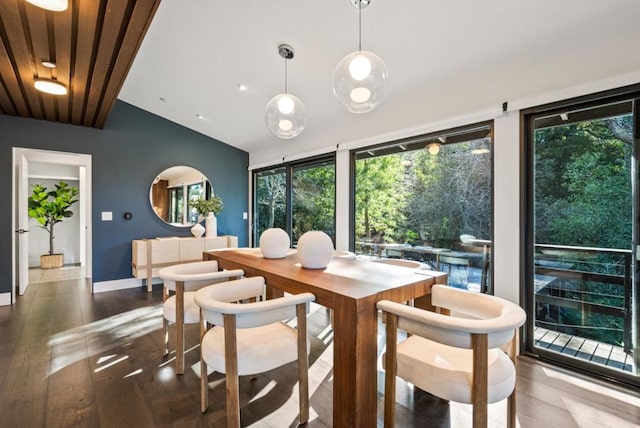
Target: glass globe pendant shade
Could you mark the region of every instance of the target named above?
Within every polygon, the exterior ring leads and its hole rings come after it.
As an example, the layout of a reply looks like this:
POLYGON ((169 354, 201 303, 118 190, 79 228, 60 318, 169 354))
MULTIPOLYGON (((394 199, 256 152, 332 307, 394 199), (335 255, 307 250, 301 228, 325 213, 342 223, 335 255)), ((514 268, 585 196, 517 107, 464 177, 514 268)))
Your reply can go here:
POLYGON ((279 138, 286 139, 294 138, 303 131, 305 126, 307 113, 306 108, 299 98, 291 94, 284 93, 274 96, 267 104, 265 114, 265 119, 266 125, 270 132, 279 138))
POLYGON ((344 57, 336 67, 334 74, 334 93, 338 100, 350 111, 354 113, 365 113, 371 111, 381 103, 386 94, 388 82, 388 73, 385 63, 375 54, 368 51, 356 51, 344 57))

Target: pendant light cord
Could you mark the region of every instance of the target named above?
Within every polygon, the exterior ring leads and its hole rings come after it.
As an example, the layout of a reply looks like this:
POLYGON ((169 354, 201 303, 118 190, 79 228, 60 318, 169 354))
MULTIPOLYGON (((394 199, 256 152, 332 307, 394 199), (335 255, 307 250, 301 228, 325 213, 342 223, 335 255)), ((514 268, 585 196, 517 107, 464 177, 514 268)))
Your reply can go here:
POLYGON ((287 92, 287 64, 288 60, 286 58, 285 61, 285 75, 284 90, 285 95, 287 92))
POLYGON ((362 4, 362 0, 360 0, 358 3, 358 33, 359 31, 358 38, 358 51, 360 51, 362 50, 361 45, 361 16, 362 4))

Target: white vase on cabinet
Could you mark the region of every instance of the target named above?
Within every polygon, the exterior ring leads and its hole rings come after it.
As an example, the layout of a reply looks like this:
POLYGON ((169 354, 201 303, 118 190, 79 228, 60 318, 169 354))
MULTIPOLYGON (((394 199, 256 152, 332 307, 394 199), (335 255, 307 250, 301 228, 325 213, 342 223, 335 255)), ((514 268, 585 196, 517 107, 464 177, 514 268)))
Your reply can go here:
POLYGON ((212 237, 216 237, 217 235, 217 219, 214 214, 213 212, 210 212, 205 219, 205 228, 206 232, 205 237, 209 238, 212 237))
POLYGON ((204 233, 205 233, 205 229, 200 223, 196 223, 191 229, 191 231, 192 235, 196 238, 201 238, 204 233))

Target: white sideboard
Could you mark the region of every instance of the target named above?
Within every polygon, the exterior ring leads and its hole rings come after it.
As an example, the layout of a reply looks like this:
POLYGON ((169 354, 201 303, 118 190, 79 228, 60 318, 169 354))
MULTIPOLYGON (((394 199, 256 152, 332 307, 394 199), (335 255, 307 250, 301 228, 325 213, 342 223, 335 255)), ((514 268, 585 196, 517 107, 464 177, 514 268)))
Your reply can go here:
POLYGON ((158 276, 158 272, 161 268, 175 264, 199 261, 203 260, 202 256, 204 251, 223 248, 233 248, 238 246, 238 238, 234 236, 219 236, 210 238, 178 237, 173 237, 132 240, 132 274, 135 278, 147 280, 147 291, 151 291, 153 278, 158 276))

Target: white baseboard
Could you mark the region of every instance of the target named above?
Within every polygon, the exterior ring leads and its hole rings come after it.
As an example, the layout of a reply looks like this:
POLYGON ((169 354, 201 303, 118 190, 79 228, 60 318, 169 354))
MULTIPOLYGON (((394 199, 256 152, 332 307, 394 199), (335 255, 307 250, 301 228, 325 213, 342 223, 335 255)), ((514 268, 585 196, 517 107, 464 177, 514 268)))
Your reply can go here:
POLYGON ((130 278, 123 279, 97 282, 93 282, 93 292, 97 293, 127 289, 133 288, 142 287, 142 279, 130 278))
POLYGON ((0 293, 0 306, 12 305, 11 304, 11 292, 8 292, 4 293, 0 293))

